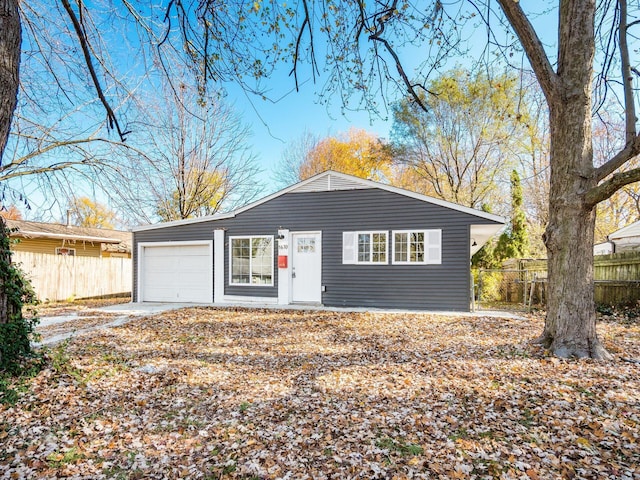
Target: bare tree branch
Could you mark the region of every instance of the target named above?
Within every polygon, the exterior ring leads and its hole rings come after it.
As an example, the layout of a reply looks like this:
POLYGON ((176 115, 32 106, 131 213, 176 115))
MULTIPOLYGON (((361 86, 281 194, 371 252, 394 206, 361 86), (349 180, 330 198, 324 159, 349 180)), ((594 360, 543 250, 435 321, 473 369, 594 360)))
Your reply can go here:
POLYGON ((294 75, 296 91, 299 91, 299 86, 297 70, 299 59, 301 42, 305 29, 309 31, 311 55, 311 65, 314 82, 316 77, 317 65, 315 55, 313 35, 313 31, 310 24, 310 15, 307 0, 303 0, 304 12, 305 13, 303 22, 299 30, 295 46, 295 50, 293 56, 293 60, 294 64, 290 73, 294 75))
MULTIPOLYGON (((110 140, 101 138, 85 138, 76 140, 60 141, 52 143, 42 148, 39 148, 17 159, 12 160, 11 162, 1 167, 0 168, 0 180, 5 180, 12 177, 10 176, 2 176, 3 172, 16 168, 34 158, 58 148, 60 148, 96 142, 101 142, 112 143, 110 140)), ((74 164, 79 162, 70 162, 74 164)))
POLYGON ((636 124, 637 120, 636 116, 633 87, 632 83, 633 79, 630 66, 629 51, 627 40, 627 32, 628 28, 627 21, 627 0, 618 0, 620 10, 619 39, 621 63, 622 63, 622 79, 624 91, 625 115, 625 143, 629 144, 634 142, 636 138, 636 124))
MULTIPOLYGON (((377 28, 369 37, 369 39, 382 44, 393 59, 398 73, 413 99, 420 108, 426 111, 427 107, 418 93, 415 88, 417 85, 413 84, 408 77, 400 60, 399 57, 387 39, 382 37, 384 32, 386 23, 392 18, 395 13, 397 6, 397 0, 394 0, 391 6, 381 12, 376 14, 376 19, 377 28)), ((363 10, 364 6, 362 2, 359 2, 361 13, 361 18, 365 18, 363 10)), ((424 90, 431 94, 427 89, 423 87, 424 90)))
POLYGON ((594 207, 599 203, 609 198, 624 186, 640 181, 640 168, 636 168, 631 170, 615 173, 606 181, 595 187, 590 190, 585 197, 585 204, 590 207, 594 207))
POLYGON ((636 136, 631 142, 626 144, 625 147, 609 160, 594 171, 594 178, 598 183, 610 175, 623 165, 640 154, 640 137, 636 136))
POLYGON ((97 94, 102 104, 106 111, 109 126, 116 129, 121 140, 124 142, 129 131, 123 131, 113 110, 109 102, 106 98, 96 72, 90 52, 89 43, 86 34, 82 25, 72 8, 68 0, 60 0, 72 23, 83 53, 86 65, 88 69, 97 94))
POLYGON ((542 43, 523 10, 519 2, 514 0, 497 0, 500 5, 520 40, 531 65, 535 72, 541 87, 548 102, 557 95, 557 89, 558 77, 553 68, 544 50, 542 43))

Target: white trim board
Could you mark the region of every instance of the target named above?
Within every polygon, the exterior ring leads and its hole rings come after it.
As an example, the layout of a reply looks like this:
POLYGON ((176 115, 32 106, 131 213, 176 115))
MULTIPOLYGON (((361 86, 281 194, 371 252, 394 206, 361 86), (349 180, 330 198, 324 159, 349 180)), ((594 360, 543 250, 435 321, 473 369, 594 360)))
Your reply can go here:
POLYGON ((224 295, 223 300, 224 303, 232 303, 236 302, 245 303, 268 304, 276 305, 278 302, 278 298, 274 297, 262 297, 244 296, 224 295))

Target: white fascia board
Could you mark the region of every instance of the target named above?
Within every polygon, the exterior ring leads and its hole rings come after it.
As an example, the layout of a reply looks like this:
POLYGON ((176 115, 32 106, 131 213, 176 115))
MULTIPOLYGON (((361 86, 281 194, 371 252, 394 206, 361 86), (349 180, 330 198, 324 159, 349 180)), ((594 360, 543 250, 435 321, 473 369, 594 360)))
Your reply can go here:
POLYGON ((229 213, 213 215, 195 218, 182 220, 178 220, 156 224, 133 227, 130 231, 135 232, 159 229, 190 224, 193 224, 205 222, 226 219, 235 217, 235 212, 229 212, 229 213))
POLYGON ((233 214, 238 214, 251 209, 257 206, 267 202, 280 196, 290 192, 311 182, 323 176, 336 173, 331 171, 325 171, 325 172, 315 175, 307 179, 302 181, 280 190, 272 194, 262 198, 245 206, 235 210, 233 214))

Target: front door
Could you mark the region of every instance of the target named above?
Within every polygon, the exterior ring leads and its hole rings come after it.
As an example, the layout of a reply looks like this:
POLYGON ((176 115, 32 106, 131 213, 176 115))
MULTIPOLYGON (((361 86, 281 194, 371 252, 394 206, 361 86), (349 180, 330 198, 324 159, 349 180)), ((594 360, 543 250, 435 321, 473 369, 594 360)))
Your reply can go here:
POLYGON ((292 233, 292 263, 291 268, 292 290, 292 301, 304 303, 321 303, 321 267, 322 263, 321 244, 321 232, 316 232, 306 233, 292 233))

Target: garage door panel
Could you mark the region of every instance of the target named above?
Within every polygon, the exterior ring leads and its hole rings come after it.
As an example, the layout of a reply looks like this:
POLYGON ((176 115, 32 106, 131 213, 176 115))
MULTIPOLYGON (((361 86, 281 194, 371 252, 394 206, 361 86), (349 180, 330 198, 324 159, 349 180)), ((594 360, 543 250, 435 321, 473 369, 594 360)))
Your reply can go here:
POLYGON ((211 258, 208 256, 193 256, 181 258, 180 260, 175 262, 174 266, 179 266, 181 271, 194 271, 198 272, 202 269, 203 265, 203 261, 207 261, 211 258))
POLYGON ((210 244, 197 245, 179 245, 145 246, 142 252, 141 293, 142 301, 179 302, 197 302, 208 303, 212 301, 213 263, 210 244))
POLYGON ((146 247, 147 251, 146 253, 147 257, 166 257, 177 256, 181 257, 188 256, 200 256, 208 254, 209 246, 202 244, 204 245, 187 245, 165 246, 160 246, 146 247))
POLYGON ((174 272, 178 270, 179 264, 178 260, 167 258, 168 259, 163 259, 159 257, 154 258, 147 258, 145 262, 145 272, 174 272))

